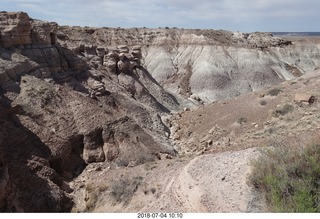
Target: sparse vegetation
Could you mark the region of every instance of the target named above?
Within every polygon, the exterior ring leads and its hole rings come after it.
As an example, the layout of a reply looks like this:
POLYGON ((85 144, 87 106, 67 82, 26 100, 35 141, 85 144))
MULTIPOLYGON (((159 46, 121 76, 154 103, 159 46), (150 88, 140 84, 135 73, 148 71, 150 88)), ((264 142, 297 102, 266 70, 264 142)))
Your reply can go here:
POLYGON ((243 117, 240 117, 237 121, 237 123, 242 124, 246 123, 247 122, 247 118, 243 117))
POLYGON ((115 163, 120 167, 127 167, 129 164, 129 160, 125 159, 120 159, 115 163))
POLYGON ((275 127, 271 127, 267 129, 266 128, 265 133, 266 133, 270 135, 276 132, 277 128, 275 127))
POLYGON ((155 169, 157 167, 157 163, 155 162, 148 162, 147 164, 146 162, 144 168, 145 166, 145 170, 147 170, 147 171, 155 169))
POLYGON ((166 166, 169 167, 170 167, 174 165, 174 162, 169 162, 169 164, 168 162, 166 166))
POLYGON ((259 104, 260 102, 260 106, 261 104, 263 106, 267 104, 267 101, 265 100, 260 100, 259 104))
POLYGON ((290 112, 292 112, 294 108, 293 106, 289 104, 285 104, 282 108, 278 109, 276 109, 276 110, 272 112, 272 115, 275 117, 283 116, 290 112))
POLYGON ((279 88, 275 88, 273 89, 272 89, 268 91, 268 95, 272 96, 276 96, 281 92, 283 91, 279 88))
POLYGON ((151 194, 155 194, 156 190, 156 188, 151 188, 151 190, 149 190, 153 193, 151 194))
POLYGON ((150 162, 154 162, 155 161, 155 157, 153 155, 147 154, 146 155, 142 155, 137 161, 137 163, 136 161, 137 165, 146 163, 150 162))
POLYGON ((154 194, 156 193, 156 188, 152 187, 151 189, 147 183, 144 183, 142 187, 143 187, 143 191, 145 195, 148 195, 150 191, 153 195, 154 194))
POLYGON ((108 185, 106 184, 100 184, 95 187, 93 183, 88 183, 85 188, 86 190, 86 194, 85 198, 86 204, 86 209, 85 211, 91 212, 95 207, 98 199, 101 192, 105 191, 108 187, 108 185))
POLYGON ((141 176, 137 176, 130 179, 126 178, 121 178, 118 180, 113 182, 111 186, 111 194, 116 203, 121 203, 128 204, 129 202, 132 198, 134 194, 138 189, 141 183, 143 178, 141 176))
POLYGON ((68 26, 66 25, 59 25, 57 29, 59 30, 63 30, 68 28, 68 26))
POLYGON ((253 161, 253 170, 250 181, 255 187, 262 191, 271 210, 275 212, 320 212, 320 144, 316 143, 303 148, 293 148, 282 146, 272 149, 263 150, 259 159, 253 161))

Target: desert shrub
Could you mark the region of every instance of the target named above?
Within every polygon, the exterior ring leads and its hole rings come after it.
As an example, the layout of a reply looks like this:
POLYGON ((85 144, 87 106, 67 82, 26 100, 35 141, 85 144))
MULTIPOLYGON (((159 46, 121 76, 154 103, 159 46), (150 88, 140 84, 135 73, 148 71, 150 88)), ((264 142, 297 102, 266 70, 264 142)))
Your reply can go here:
POLYGON ((267 128, 265 131, 265 133, 269 134, 270 135, 275 133, 277 129, 276 127, 269 127, 271 128, 267 128))
POLYGON ((157 163, 155 162, 149 162, 144 164, 146 165, 144 167, 146 171, 147 169, 147 171, 155 169, 157 167, 157 163))
POLYGON ((117 160, 116 164, 120 167, 125 167, 129 165, 129 160, 127 159, 121 159, 117 160))
POLYGON ((271 211, 276 212, 320 212, 320 143, 310 145, 302 149, 296 148, 290 148, 283 146, 272 149, 263 150, 260 157, 256 160, 252 162, 253 168, 249 181, 252 184, 263 193, 269 206, 271 211))
POLYGON ((275 88, 273 89, 272 89, 268 91, 268 95, 272 96, 276 96, 281 92, 283 91, 279 88, 275 88))
POLYGON ((95 207, 101 193, 101 192, 105 191, 108 187, 108 185, 103 183, 101 183, 96 186, 95 187, 93 183, 88 183, 85 188, 86 192, 85 203, 86 203, 86 207, 85 211, 87 212, 91 212, 95 207))
POLYGON ((140 156, 137 160, 136 164, 138 165, 146 163, 155 161, 155 156, 154 156, 150 154, 147 154, 140 156))
POLYGON ((117 181, 113 181, 111 187, 111 194, 115 202, 120 203, 128 204, 129 202, 132 198, 134 194, 137 190, 142 181, 143 178, 140 176, 136 177, 134 177, 130 179, 128 178, 121 178, 118 180, 117 181))
POLYGON ((152 193, 153 194, 157 193, 156 192, 156 188, 151 188, 151 190, 150 190, 152 193))
POLYGON ((144 183, 142 186, 143 193, 146 195, 149 193, 149 188, 147 183, 144 183))
POLYGON ((237 123, 242 124, 247 122, 247 118, 243 117, 239 117, 241 118, 238 118, 237 123))
POLYGON ((289 104, 285 104, 282 108, 278 109, 276 109, 276 110, 272 112, 272 115, 275 117, 277 117, 285 115, 290 112, 292 112, 294 108, 293 106, 289 104))
POLYGON ((142 189, 145 195, 148 195, 150 191, 153 195, 154 194, 156 193, 156 188, 152 187, 150 188, 148 184, 144 183, 142 186, 142 189))
POLYGON ((267 104, 267 101, 265 100, 261 100, 259 101, 260 105, 262 105, 263 106, 267 104))

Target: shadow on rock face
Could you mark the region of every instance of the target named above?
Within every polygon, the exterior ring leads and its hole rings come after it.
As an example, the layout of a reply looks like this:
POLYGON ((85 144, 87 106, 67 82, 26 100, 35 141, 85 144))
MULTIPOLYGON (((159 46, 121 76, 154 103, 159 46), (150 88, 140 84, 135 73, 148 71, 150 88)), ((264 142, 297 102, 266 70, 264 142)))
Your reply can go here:
MULTIPOLYGON (((33 133, 21 124, 18 118, 14 115, 10 115, 0 116, 0 206, 0 212, 69 212, 73 204, 70 197, 60 188, 64 184, 63 180, 50 165, 49 161, 51 154, 50 149, 33 133)), ((2 110, 4 107, 1 100, 0 107, 2 110)), ((4 99, 2 95, 1 99, 4 99)))

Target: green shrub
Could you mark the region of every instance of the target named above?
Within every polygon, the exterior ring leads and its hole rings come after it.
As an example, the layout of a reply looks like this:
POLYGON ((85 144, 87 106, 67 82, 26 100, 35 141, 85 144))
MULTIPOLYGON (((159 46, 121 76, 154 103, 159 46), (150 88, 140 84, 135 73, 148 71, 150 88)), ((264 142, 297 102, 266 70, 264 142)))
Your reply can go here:
POLYGON ((268 91, 268 95, 272 96, 276 96, 281 92, 283 91, 279 88, 275 88, 273 89, 272 89, 268 91))
POLYGON ((320 212, 320 144, 313 144, 303 149, 289 148, 284 146, 274 149, 263 150, 261 156, 256 160, 252 162, 253 168, 252 173, 249 179, 250 183, 260 190, 264 195, 271 211, 278 212, 320 212))
POLYGON ((294 108, 293 106, 289 104, 285 104, 282 108, 278 109, 277 109, 274 111, 273 111, 272 115, 275 117, 277 117, 285 115, 290 112, 292 112, 294 108))

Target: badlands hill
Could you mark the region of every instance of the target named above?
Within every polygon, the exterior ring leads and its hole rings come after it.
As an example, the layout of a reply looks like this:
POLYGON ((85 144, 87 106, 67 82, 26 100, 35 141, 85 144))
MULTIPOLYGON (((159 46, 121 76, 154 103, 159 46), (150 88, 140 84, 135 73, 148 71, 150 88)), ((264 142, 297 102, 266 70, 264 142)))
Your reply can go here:
POLYGON ((72 27, 61 27, 57 33, 58 42, 76 52, 87 46, 100 47, 110 47, 120 45, 141 45, 142 51, 142 64, 163 87, 168 91, 208 103, 218 100, 237 96, 247 92, 255 91, 267 86, 277 84, 285 80, 289 80, 317 69, 319 65, 319 47, 312 41, 298 41, 294 42, 275 37, 268 33, 251 33, 247 34, 220 30, 189 30, 160 28, 156 29, 141 28, 123 29, 119 28, 115 29, 103 28, 99 29, 72 27))
POLYGON ((24 12, 0 12, 0 210, 6 212, 83 212, 87 211, 114 212, 160 211, 207 212, 257 212, 266 211, 266 207, 258 193, 245 182, 250 170, 249 161, 258 154, 256 147, 265 145, 274 138, 287 134, 302 141, 316 133, 319 127, 316 121, 318 109, 317 103, 307 108, 301 108, 292 102, 296 92, 310 92, 318 99, 319 42, 307 40, 291 41, 279 38, 266 33, 254 33, 248 34, 218 30, 189 30, 161 28, 157 29, 138 28, 126 29, 68 27, 31 18, 24 12), (294 106, 288 115, 273 116, 273 111, 284 106, 287 102, 294 106), (278 96, 271 96, 268 92, 273 89, 280 90, 278 96))

